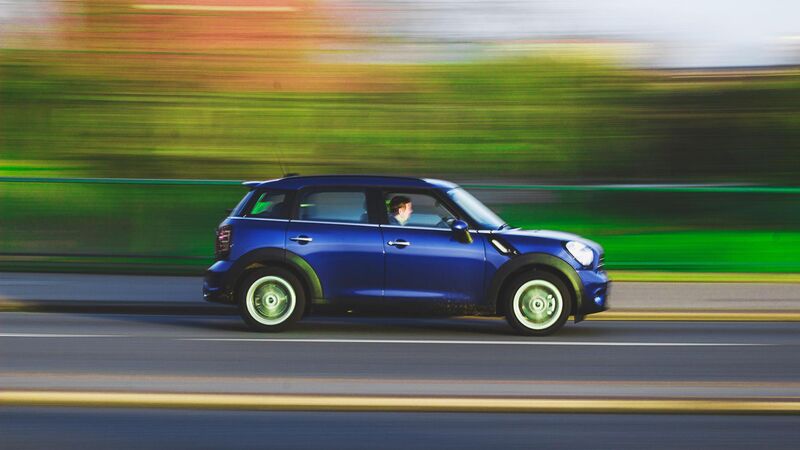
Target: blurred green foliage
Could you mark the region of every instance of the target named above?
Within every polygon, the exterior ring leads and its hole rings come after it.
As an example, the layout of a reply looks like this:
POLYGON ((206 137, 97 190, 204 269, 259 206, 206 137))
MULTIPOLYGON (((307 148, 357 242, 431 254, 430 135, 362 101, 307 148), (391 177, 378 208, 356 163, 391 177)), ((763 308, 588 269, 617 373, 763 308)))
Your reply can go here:
POLYGON ((543 200, 526 204, 494 205, 495 209, 512 225, 532 229, 552 229, 572 232, 600 242, 606 250, 608 268, 618 270, 651 270, 697 272, 800 272, 800 262, 797 257, 800 243, 800 207, 796 194, 748 194, 633 191, 553 192, 543 200))
POLYGON ((176 258, 207 258, 213 255, 213 239, 217 224, 226 214, 226 209, 233 208, 243 195, 243 187, 236 186, 170 186, 87 184, 0 183, 0 202, 4 213, 0 218, 0 227, 3 231, 3 238, 0 242, 0 253, 65 254, 106 254, 152 256, 164 256, 176 258))
MULTIPOLYGON (((649 72, 618 68, 587 60, 549 57, 457 63, 370 66, 369 70, 389 80, 381 91, 308 92, 207 90, 177 79, 141 81, 95 71, 71 70, 68 56, 41 51, 0 49, 0 176, 41 176, 256 179, 280 176, 283 170, 304 173, 379 173, 478 181, 556 183, 625 182, 629 183, 694 182, 796 184, 800 177, 800 70, 765 71, 734 76, 723 73, 688 76, 675 72, 649 72)), ((800 202, 791 194, 728 194, 599 192, 591 193, 551 192, 530 197, 500 190, 486 201, 513 225, 576 232, 604 244, 609 268, 704 271, 800 272, 800 202)), ((243 194, 241 187, 78 185, 0 182, 0 268, 37 269, 47 268, 198 273, 211 261, 214 226, 243 194)))
POLYGON ((31 50, 0 50, 0 175, 34 172, 47 175, 160 178, 263 178, 281 175, 280 162, 292 173, 386 173, 457 178, 638 182, 657 181, 795 183, 800 177, 800 71, 746 77, 682 77, 670 73, 634 71, 573 58, 538 58, 438 64, 371 66, 375 73, 391 73, 400 81, 386 86, 385 92, 251 92, 243 85, 240 92, 208 92, 172 80, 141 82, 67 70, 68 65, 31 50))
MULTIPOLYGON (((605 247, 607 266, 613 270, 653 270, 695 272, 800 272, 796 249, 800 248, 800 213, 795 194, 682 193, 637 191, 568 191, 472 190, 512 225, 533 229, 553 229, 577 233, 601 243, 605 247)), ((217 185, 179 185, 48 183, 0 182, 0 230, 4 231, 0 245, 0 269, 89 271, 176 274, 199 274, 212 262, 214 231, 228 209, 233 207, 245 192, 244 187, 217 185)))

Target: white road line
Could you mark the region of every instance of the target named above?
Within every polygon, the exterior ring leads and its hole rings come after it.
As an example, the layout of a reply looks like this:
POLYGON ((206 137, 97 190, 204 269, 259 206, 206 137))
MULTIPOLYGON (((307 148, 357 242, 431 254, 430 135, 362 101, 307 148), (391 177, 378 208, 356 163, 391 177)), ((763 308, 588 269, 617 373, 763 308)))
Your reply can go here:
MULTIPOLYGON (((165 337, 166 339, 178 341, 235 342, 290 343, 313 343, 376 344, 445 345, 498 345, 557 346, 601 346, 624 347, 720 347, 743 346, 775 346, 779 344, 744 343, 709 343, 687 342, 599 342, 583 341, 543 341, 473 340, 423 340, 401 339, 316 339, 282 338, 179 338, 165 337)), ((121 335, 111 334, 44 334, 22 333, 0 333, 0 338, 119 338, 154 337, 152 336, 121 335)))
POLYGON ((390 339, 301 339, 279 338, 270 339, 256 338, 181 338, 177 340, 188 341, 246 342, 285 343, 344 343, 367 344, 411 344, 456 345, 525 345, 548 346, 602 346, 681 347, 752 346, 774 346, 774 344, 742 343, 696 343, 688 342, 684 343, 678 342, 597 342, 575 341, 495 341, 489 340, 485 341, 465 340, 412 340, 390 339))
POLYGON ((97 338, 120 337, 131 337, 127 335, 107 335, 99 334, 101 335, 93 334, 44 334, 22 333, 0 333, 0 338, 97 338))

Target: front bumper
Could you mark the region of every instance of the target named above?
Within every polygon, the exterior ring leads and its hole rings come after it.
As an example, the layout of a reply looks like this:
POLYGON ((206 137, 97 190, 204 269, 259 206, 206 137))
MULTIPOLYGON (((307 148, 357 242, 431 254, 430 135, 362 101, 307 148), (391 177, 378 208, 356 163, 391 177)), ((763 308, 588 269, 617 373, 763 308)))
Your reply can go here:
POLYGON ((608 300, 610 292, 610 282, 607 273, 603 271, 583 270, 578 272, 583 288, 582 300, 575 314, 576 321, 582 320, 585 315, 601 312, 608 309, 608 300))

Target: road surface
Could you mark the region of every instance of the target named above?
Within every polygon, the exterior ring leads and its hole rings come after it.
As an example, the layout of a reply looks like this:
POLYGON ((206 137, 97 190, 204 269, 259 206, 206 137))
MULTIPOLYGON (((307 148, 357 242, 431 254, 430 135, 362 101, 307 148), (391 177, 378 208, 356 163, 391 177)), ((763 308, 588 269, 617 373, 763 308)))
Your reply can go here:
MULTIPOLYGON (((203 302, 201 293, 202 278, 194 277, 20 273, 0 273, 0 307, 9 305, 68 310, 79 307, 96 308, 113 308, 130 310, 193 313, 212 313, 231 312, 230 308, 203 302)), ((704 310, 787 311, 800 312, 800 283, 710 283, 616 282, 612 281, 610 304, 612 310, 665 310, 688 311, 704 310)))
MULTIPOLYGON (((204 304, 197 296, 196 278, 62 276, 6 274, 0 277, 0 298, 22 304, 149 305, 172 304, 175 309, 136 314, 137 309, 113 308, 104 311, 50 308, 0 312, 0 448, 266 448, 535 448, 755 448, 795 448, 800 430, 800 321, 590 321, 568 325, 553 337, 533 339, 517 336, 503 320, 491 318, 308 317, 287 333, 254 334, 228 309, 191 313, 204 304)), ((686 309, 719 310, 747 303, 749 310, 797 312, 794 285, 692 284, 699 298, 686 309), (756 300, 738 298, 762 293, 756 300)), ((628 310, 647 310, 655 299, 673 298, 683 287, 620 283, 614 290, 628 310)))

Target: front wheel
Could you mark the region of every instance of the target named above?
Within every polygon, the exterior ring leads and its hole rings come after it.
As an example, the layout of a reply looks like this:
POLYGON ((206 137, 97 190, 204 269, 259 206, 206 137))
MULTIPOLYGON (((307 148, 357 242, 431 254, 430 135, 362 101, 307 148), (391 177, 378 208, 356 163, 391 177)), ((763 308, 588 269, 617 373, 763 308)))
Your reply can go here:
POLYGON ((572 300, 569 290, 560 278, 548 272, 536 271, 530 271, 516 277, 504 292, 504 297, 507 321, 519 332, 526 335, 541 336, 552 334, 563 326, 571 311, 572 300))
POLYGON ((266 268, 256 270, 248 274, 237 292, 240 314, 246 323, 254 330, 271 332, 282 331, 300 318, 303 314, 305 307, 305 294, 302 286, 297 278, 289 272, 279 268, 266 268))

